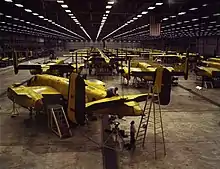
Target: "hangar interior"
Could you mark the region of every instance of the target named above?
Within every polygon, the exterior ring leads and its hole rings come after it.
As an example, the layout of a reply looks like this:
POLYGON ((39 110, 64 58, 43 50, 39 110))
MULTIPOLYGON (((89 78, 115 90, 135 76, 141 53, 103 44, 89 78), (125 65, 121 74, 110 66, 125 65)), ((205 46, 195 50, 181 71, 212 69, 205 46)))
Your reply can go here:
POLYGON ((98 169, 125 169, 164 168, 168 169, 179 168, 192 168, 217 169, 220 164, 220 108, 220 44, 219 40, 220 30, 220 0, 203 0, 197 1, 181 0, 79 0, 1 0, 0 5, 0 169, 14 168, 18 169, 77 168, 88 169, 92 167, 98 169))

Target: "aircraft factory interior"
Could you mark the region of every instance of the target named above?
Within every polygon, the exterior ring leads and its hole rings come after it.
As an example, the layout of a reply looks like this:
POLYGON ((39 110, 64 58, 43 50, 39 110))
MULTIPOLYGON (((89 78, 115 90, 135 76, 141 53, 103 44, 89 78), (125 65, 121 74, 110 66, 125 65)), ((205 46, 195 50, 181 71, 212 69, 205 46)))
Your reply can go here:
POLYGON ((80 0, 0 0, 0 169, 140 169, 218 169, 220 165, 220 10, 220 0, 80 0))

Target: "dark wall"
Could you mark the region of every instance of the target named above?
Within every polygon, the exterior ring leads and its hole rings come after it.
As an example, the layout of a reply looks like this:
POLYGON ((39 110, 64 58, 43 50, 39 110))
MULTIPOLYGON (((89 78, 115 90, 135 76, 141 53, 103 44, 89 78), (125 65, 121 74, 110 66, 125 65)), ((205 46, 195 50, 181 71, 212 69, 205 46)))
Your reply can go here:
POLYGON ((142 43, 142 47, 147 48, 157 49, 164 50, 174 50, 180 52, 184 52, 188 49, 186 48, 190 48, 191 53, 192 52, 196 52, 196 39, 181 38, 179 39, 162 39, 158 40, 146 41, 142 43))
POLYGON ((0 43, 1 49, 6 49, 4 50, 11 49, 23 50, 28 49, 34 49, 32 50, 43 48, 52 48, 63 47, 64 49, 64 43, 54 39, 45 39, 37 37, 24 35, 22 34, 16 34, 0 33, 0 43))
POLYGON ((142 42, 142 47, 147 48, 157 49, 166 50, 174 50, 180 52, 186 52, 187 48, 191 49, 190 50, 190 52, 196 52, 201 54, 202 55, 214 55, 214 51, 216 50, 216 54, 219 55, 220 55, 220 46, 219 37, 198 37, 196 38, 188 38, 170 39, 162 39, 158 40, 146 41, 142 42))

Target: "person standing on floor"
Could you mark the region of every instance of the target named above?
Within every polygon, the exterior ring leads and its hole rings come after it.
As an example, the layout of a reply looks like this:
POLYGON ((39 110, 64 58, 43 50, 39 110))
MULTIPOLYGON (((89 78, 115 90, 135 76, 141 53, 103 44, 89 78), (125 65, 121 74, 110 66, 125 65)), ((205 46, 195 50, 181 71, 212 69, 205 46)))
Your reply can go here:
POLYGON ((133 121, 131 121, 130 126, 130 143, 131 149, 134 149, 135 147, 135 139, 136 129, 134 124, 136 123, 133 121))

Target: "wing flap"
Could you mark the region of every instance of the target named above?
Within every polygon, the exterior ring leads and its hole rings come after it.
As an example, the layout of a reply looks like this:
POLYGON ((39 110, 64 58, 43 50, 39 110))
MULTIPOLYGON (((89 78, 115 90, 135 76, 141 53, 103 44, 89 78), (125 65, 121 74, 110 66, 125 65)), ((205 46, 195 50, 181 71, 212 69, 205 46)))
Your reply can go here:
POLYGON ((147 95, 149 94, 137 94, 139 95, 134 95, 120 96, 116 96, 109 98, 105 98, 100 100, 94 101, 87 103, 86 102, 86 107, 87 111, 93 111, 95 110, 109 108, 114 107, 114 108, 118 106, 124 105, 126 103, 133 101, 137 102, 141 102, 146 100, 148 96, 151 97, 152 95, 153 94, 147 95))
POLYGON ((74 68, 75 69, 72 65, 68 64, 59 64, 55 65, 50 65, 50 70, 58 70, 62 72, 68 73, 69 72, 73 72, 74 68))
POLYGON ((94 110, 94 113, 99 114, 117 115, 120 117, 127 116, 139 116, 143 114, 143 112, 141 108, 137 102, 133 101, 129 102, 125 102, 124 104, 117 105, 117 108, 113 107, 110 107, 96 110, 95 112, 94 110))

